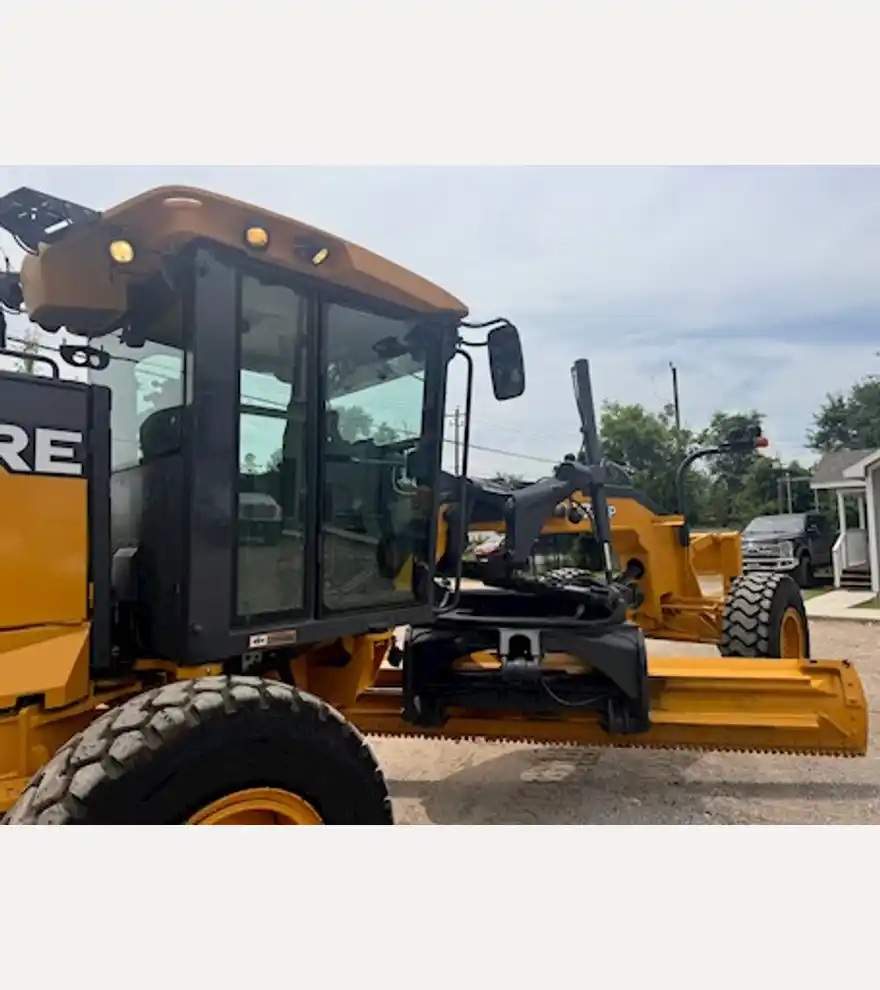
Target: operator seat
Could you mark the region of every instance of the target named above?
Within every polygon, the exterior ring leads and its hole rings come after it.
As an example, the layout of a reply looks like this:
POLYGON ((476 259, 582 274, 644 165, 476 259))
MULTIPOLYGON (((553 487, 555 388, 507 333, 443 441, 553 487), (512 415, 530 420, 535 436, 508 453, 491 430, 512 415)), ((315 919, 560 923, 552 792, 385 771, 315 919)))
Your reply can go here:
POLYGON ((184 406, 176 405, 156 410, 147 416, 141 424, 139 431, 139 439, 141 451, 140 463, 145 464, 162 455, 178 451, 181 444, 184 406))

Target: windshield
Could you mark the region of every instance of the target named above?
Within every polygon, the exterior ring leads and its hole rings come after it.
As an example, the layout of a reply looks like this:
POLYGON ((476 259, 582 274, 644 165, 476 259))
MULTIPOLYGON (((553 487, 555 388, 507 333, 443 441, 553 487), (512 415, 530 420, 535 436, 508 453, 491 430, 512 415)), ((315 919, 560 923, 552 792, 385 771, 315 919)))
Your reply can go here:
MULTIPOLYGON (((407 354, 384 360, 371 353, 345 353, 343 341, 337 353, 328 355, 327 382, 327 407, 342 439, 350 443, 367 440, 380 447, 408 440, 415 441, 421 436, 424 381, 424 359, 407 354)), ((358 333, 358 351, 363 343, 376 343, 372 335, 358 333)))
POLYGON ((801 515, 779 515, 759 517, 751 521, 744 530, 744 535, 789 535, 793 536, 803 533, 805 529, 805 517, 801 515))

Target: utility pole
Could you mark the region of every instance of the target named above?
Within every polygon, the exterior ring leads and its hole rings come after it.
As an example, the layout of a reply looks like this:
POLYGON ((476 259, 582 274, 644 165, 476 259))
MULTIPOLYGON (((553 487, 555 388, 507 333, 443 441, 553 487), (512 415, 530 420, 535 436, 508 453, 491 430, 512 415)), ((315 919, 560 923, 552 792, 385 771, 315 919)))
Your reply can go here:
POLYGON ((678 383, 678 375, 676 366, 670 360, 669 365, 671 372, 672 379, 673 399, 674 416, 676 431, 680 433, 681 426, 680 413, 680 407, 678 383))
MULTIPOLYGON (((780 464, 778 469, 782 476, 777 476, 777 491, 778 513, 782 515, 787 504, 787 512, 791 515, 794 511, 793 485, 800 484, 810 484, 811 480, 810 475, 793 477, 789 469, 783 469, 780 464)), ((821 510, 818 490, 813 489, 813 501, 814 511, 820 512, 821 510)))
POLYGON ((460 472, 460 444, 461 422, 461 410, 458 405, 453 413, 454 433, 454 472, 457 477, 460 472))

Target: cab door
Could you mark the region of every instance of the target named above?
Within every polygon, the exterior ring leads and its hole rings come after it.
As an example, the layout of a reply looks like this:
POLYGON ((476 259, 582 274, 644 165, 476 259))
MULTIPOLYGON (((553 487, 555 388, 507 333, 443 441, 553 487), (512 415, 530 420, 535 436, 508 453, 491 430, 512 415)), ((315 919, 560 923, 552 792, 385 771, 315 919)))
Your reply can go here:
POLYGON ((327 300, 322 307, 321 360, 321 391, 324 416, 321 441, 318 616, 327 619, 348 614, 390 610, 399 614, 430 605, 430 567, 436 518, 436 474, 439 470, 443 410, 438 400, 442 390, 436 387, 442 331, 425 325, 422 318, 353 301, 327 300), (434 463, 427 479, 411 477, 409 471, 414 455, 428 450, 434 463))

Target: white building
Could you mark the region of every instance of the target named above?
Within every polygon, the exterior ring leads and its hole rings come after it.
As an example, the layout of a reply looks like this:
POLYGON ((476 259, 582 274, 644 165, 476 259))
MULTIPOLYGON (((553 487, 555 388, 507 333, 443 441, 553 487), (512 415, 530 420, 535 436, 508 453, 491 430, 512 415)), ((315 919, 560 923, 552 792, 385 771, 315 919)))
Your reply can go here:
POLYGON ((870 588, 874 593, 880 593, 880 498, 880 449, 867 449, 828 453, 815 465, 810 486, 815 491, 826 491, 836 494, 839 535, 833 550, 834 587, 870 588), (850 504, 855 506, 856 525, 847 526, 847 508, 850 504))

